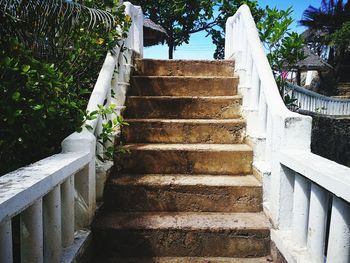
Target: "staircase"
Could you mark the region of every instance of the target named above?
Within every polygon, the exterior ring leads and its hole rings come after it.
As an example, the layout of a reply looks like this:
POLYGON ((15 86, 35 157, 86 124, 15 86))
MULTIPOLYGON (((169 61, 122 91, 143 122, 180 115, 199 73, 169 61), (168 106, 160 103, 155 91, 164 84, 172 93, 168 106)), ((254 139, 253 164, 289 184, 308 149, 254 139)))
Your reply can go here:
POLYGON ((234 63, 230 61, 168 61, 143 59, 136 61, 136 67, 129 95, 127 99, 125 117, 130 125, 123 127, 122 135, 130 154, 116 156, 116 162, 121 168, 119 172, 112 175, 105 188, 104 205, 93 225, 95 262, 160 262, 164 263, 195 262, 268 262, 267 257, 270 253, 270 225, 262 210, 262 185, 252 174, 252 149, 244 142, 246 125, 240 114, 240 110, 242 98, 237 93, 238 78, 234 76, 234 63))

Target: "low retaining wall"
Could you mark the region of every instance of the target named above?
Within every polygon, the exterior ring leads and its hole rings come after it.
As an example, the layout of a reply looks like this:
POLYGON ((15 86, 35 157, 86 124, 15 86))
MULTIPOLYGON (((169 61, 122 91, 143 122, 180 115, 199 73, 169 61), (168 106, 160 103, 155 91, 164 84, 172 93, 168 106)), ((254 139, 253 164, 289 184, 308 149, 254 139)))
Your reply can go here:
POLYGON ((323 115, 311 112, 305 111, 300 111, 301 114, 312 116, 313 119, 312 124, 312 145, 311 143, 312 152, 316 154, 336 162, 343 165, 350 167, 350 116, 335 116, 323 115))

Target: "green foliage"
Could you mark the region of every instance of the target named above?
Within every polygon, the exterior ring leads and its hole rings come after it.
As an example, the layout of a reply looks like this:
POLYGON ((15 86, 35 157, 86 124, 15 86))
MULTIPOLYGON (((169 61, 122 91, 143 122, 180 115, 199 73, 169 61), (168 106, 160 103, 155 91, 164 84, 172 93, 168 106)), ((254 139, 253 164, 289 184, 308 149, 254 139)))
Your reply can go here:
POLYGON ((283 73, 286 72, 290 72, 297 63, 299 61, 305 58, 303 50, 304 45, 304 41, 301 35, 300 35, 295 32, 291 32, 290 27, 293 21, 291 14, 293 11, 291 7, 285 10, 279 10, 276 8, 269 8, 267 5, 265 14, 257 25, 261 39, 267 52, 268 52, 267 57, 272 68, 281 96, 284 98, 285 102, 290 101, 284 94, 284 88, 286 84, 286 79, 283 73))
POLYGON ((216 47, 214 54, 215 59, 224 59, 225 37, 225 25, 228 18, 234 15, 240 6, 244 4, 248 5, 250 9, 255 21, 259 21, 264 14, 264 10, 259 7, 257 0, 237 0, 233 1, 227 0, 218 0, 217 3, 219 14, 215 19, 216 23, 215 26, 207 29, 206 30, 211 37, 213 43, 216 47))
POLYGON ((342 56, 347 51, 349 51, 350 41, 350 21, 343 23, 342 25, 339 29, 334 32, 333 34, 329 35, 330 43, 331 46, 336 47, 337 55, 342 56))
MULTIPOLYGON (((86 105, 107 51, 115 47, 130 25, 130 18, 124 16, 123 9, 111 3, 86 1, 86 6, 78 10, 67 9, 67 2, 61 1, 48 0, 46 1, 25 1, 33 6, 24 13, 20 13, 20 8, 15 9, 10 12, 18 11, 17 17, 22 19, 10 19, 8 15, 9 10, 4 10, 4 5, 0 6, 2 27, 0 31, 0 137, 0 158, 1 162, 0 175, 59 151, 61 141, 68 135, 78 129, 84 123, 88 114, 84 112, 86 105), (53 9, 62 4, 60 12, 50 11, 44 13, 46 4, 55 2, 53 9), (110 9, 106 18, 106 11, 93 9, 97 7, 110 9), (40 33, 36 26, 41 25, 40 33), (88 15, 83 11, 89 10, 88 15)), ((104 134, 109 132, 107 125, 104 134)))
POLYGON ((144 13, 147 16, 153 21, 163 27, 166 31, 168 35, 166 42, 169 48, 169 59, 173 58, 173 51, 179 46, 184 43, 188 43, 191 34, 197 32, 198 32, 215 25, 215 21, 208 22, 213 16, 213 7, 216 1, 204 0, 199 1, 187 0, 161 0, 157 1, 151 0, 134 0, 133 4, 141 5, 144 13))

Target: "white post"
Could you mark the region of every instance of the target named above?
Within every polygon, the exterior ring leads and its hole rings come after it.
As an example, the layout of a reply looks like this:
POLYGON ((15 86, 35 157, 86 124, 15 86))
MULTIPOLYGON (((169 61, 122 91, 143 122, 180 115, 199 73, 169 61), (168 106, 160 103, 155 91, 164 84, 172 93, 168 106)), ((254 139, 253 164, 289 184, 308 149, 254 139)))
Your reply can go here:
POLYGON ((92 221, 96 206, 96 179, 95 158, 96 140, 95 136, 85 129, 79 133, 75 133, 66 138, 62 143, 62 152, 88 152, 91 159, 88 165, 75 175, 75 187, 78 193, 82 198, 81 202, 84 202, 84 210, 79 209, 79 200, 75 202, 75 224, 78 229, 89 226, 92 221))
POLYGON ((234 52, 233 49, 233 22, 231 16, 227 21, 225 27, 225 59, 231 59, 234 52))
POLYGON ((12 232, 11 219, 5 221, 0 224, 0 241, 1 239, 0 246, 0 262, 12 263, 13 261, 13 257, 12 238, 12 232))
POLYGON ((321 188, 316 184, 312 183, 311 187, 310 202, 309 216, 308 231, 308 235, 307 246, 309 253, 312 262, 316 262, 323 263, 324 261, 325 236, 326 234, 326 225, 327 213, 328 199, 326 191, 321 188))
POLYGON ((61 204, 62 218, 61 216, 62 224, 62 247, 67 247, 73 244, 74 240, 74 176, 70 176, 61 186, 61 204))
POLYGON ((143 57, 143 45, 144 47, 143 38, 143 27, 144 19, 141 7, 139 6, 135 6, 135 7, 137 11, 137 15, 135 15, 136 19, 135 24, 135 39, 134 37, 135 45, 135 50, 139 53, 141 58, 143 57))
POLYGON ((296 245, 302 248, 306 246, 307 241, 308 225, 309 207, 310 185, 308 181, 304 177, 299 174, 295 173, 294 195, 293 208, 293 231, 294 241, 296 245))
POLYGON ((43 198, 44 222, 44 262, 60 263, 61 251, 61 239, 62 241, 61 234, 61 207, 60 186, 58 185, 50 192, 43 198))
POLYGON ((20 232, 21 236, 20 240, 21 244, 21 263, 43 263, 43 227, 42 204, 42 199, 36 201, 33 205, 26 209, 21 215, 20 232))
POLYGON ((332 209, 329 238, 328 245, 327 262, 332 263, 350 263, 350 211, 349 204, 339 198, 334 196, 333 198, 332 209))

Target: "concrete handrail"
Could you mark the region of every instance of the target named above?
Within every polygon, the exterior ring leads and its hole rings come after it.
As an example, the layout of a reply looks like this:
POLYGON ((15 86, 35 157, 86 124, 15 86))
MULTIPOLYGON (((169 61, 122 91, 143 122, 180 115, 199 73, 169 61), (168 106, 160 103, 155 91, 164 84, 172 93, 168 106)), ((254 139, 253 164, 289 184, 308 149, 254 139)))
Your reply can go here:
POLYGON ((247 5, 243 5, 238 10, 236 14, 228 19, 226 25, 225 58, 235 60, 235 71, 240 77, 239 91, 243 96, 242 112, 247 121, 247 136, 254 149, 254 156, 253 167, 262 176, 263 186, 264 211, 271 219, 273 226, 271 238, 288 262, 324 262, 325 246, 328 240, 327 262, 349 262, 350 256, 350 207, 348 201, 350 169, 315 155, 310 152, 312 118, 288 111, 280 95, 270 66, 265 53, 253 18, 247 5), (332 206, 332 216, 330 226, 331 231, 327 241, 325 233, 328 204, 327 198, 329 194, 334 195, 332 206), (345 177, 342 185, 340 174, 345 177), (321 170, 314 169, 319 166, 321 170))

